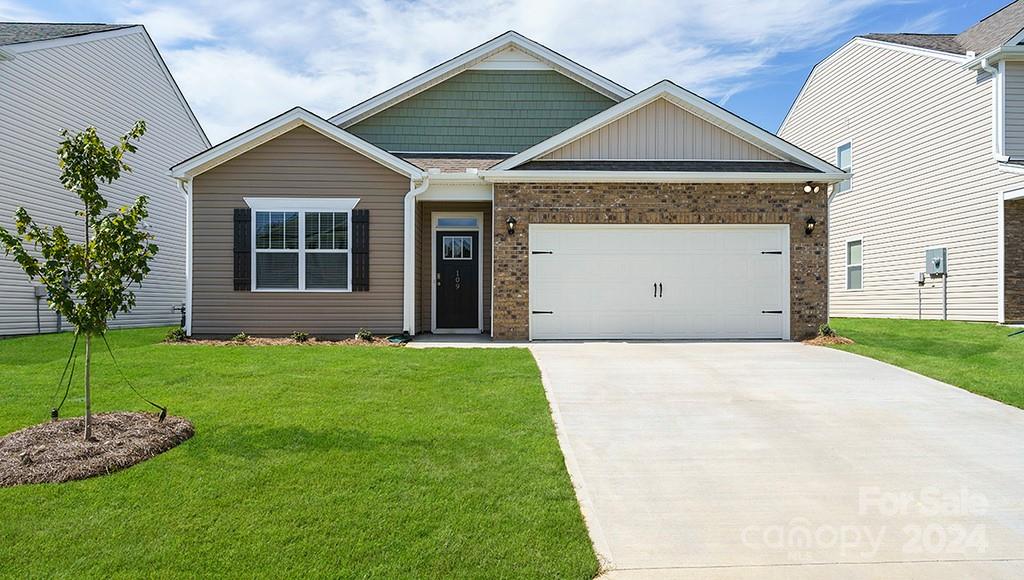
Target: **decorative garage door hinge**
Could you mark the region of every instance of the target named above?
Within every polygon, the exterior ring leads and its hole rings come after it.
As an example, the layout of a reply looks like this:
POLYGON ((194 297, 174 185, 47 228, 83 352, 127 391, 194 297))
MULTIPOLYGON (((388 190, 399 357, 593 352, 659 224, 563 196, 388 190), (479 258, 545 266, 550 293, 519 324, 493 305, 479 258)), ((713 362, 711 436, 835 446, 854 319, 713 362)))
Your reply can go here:
POLYGON ((781 255, 783 251, 762 251, 761 254, 764 255, 768 254, 777 255, 781 255))
POLYGON ((531 254, 552 254, 555 252, 551 251, 532 251, 531 254))
POLYGON ((534 310, 530 312, 533 314, 554 314, 554 312, 552 311, 546 311, 534 310))
POLYGON ((784 312, 781 310, 762 310, 762 314, 781 314, 784 312))

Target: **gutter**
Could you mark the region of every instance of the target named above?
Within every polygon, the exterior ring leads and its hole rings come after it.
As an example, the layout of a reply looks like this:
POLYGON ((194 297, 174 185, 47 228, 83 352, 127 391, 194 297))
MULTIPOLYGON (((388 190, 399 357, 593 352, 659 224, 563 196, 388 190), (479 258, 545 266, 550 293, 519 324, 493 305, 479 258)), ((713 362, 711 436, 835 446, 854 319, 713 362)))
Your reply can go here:
POLYGON ((185 329, 186 336, 192 336, 192 248, 193 226, 192 222, 193 204, 193 199, 191 191, 191 180, 176 178, 177 183, 185 198, 186 204, 186 245, 185 268, 185 279, 186 283, 185 292, 185 329))
POLYGON ((1005 62, 1000 59, 995 67, 988 56, 984 56, 978 61, 977 68, 991 75, 993 80, 992 95, 993 132, 992 137, 993 158, 1000 163, 1008 162, 1009 158, 1005 153, 1005 62))
POLYGON ((497 171, 482 171, 478 174, 487 182, 496 183, 519 182, 574 182, 578 183, 597 182, 650 182, 673 183, 800 183, 809 182, 832 184, 848 179, 853 174, 842 172, 823 173, 817 172, 775 173, 761 172, 661 172, 585 171, 569 170, 563 171, 499 170, 497 171))
POLYGON ((421 176, 420 186, 416 186, 416 179, 410 179, 410 189, 404 199, 404 245, 403 274, 404 293, 403 306, 403 331, 415 336, 415 249, 416 197, 426 191, 430 184, 430 176, 424 172, 421 176))

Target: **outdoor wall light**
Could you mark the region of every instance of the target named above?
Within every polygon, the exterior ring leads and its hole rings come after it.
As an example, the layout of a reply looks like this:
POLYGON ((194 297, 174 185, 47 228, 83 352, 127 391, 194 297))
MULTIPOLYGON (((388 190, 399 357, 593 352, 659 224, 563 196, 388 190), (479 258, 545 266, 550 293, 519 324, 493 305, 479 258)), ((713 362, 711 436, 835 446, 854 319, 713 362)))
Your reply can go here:
POLYGON ((808 217, 806 220, 805 231, 805 235, 810 236, 813 232, 817 222, 813 217, 808 217))
POLYGON ((810 182, 808 182, 803 189, 805 193, 819 193, 820 189, 819 185, 814 185, 810 182))
POLYGON ((515 227, 518 220, 514 216, 509 216, 506 220, 507 231, 509 235, 513 235, 515 231, 515 227))

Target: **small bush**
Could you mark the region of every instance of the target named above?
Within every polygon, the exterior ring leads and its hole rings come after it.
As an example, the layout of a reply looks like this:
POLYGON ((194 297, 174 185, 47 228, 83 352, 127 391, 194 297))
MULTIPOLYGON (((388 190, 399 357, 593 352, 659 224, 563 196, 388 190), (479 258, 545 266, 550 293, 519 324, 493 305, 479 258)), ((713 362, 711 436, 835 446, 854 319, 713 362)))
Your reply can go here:
POLYGON ((232 337, 231 341, 238 343, 245 343, 249 338, 247 334, 243 332, 241 332, 232 337))
POLYGON ((184 329, 179 327, 172 329, 166 334, 165 338, 165 342, 183 342, 187 340, 187 336, 184 329))
POLYGON ((828 323, 824 323, 818 326, 818 336, 827 337, 832 337, 837 336, 835 332, 828 323))
POLYGON ((355 333, 355 338, 366 341, 372 341, 374 336, 372 332, 368 329, 364 328, 360 328, 356 334, 355 333))
POLYGON ((295 341, 301 343, 307 342, 310 338, 309 334, 305 332, 296 331, 290 334, 290 338, 295 341))

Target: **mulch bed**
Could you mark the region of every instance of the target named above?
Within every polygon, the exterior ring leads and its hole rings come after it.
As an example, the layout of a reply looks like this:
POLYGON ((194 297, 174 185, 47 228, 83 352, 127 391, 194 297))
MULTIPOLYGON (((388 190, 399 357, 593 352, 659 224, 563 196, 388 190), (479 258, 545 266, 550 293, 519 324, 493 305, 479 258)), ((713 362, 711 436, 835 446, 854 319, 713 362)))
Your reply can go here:
POLYGON ((4 436, 0 440, 0 488, 32 483, 58 483, 108 474, 134 465, 170 449, 192 437, 195 427, 185 418, 169 416, 160 424, 157 414, 136 412, 113 412, 93 415, 92 431, 93 441, 83 441, 84 417, 78 417, 35 425, 4 436))
POLYGON ((301 342, 285 337, 278 338, 268 337, 250 337, 243 341, 208 339, 187 339, 183 341, 166 341, 170 344, 192 344, 216 346, 264 346, 287 345, 349 345, 372 346, 403 346, 403 343, 392 343, 384 337, 375 337, 371 340, 351 338, 337 340, 319 339, 312 337, 305 341, 301 342))
POLYGON ((812 339, 802 341, 806 344, 816 346, 843 345, 855 344, 855 342, 851 339, 837 335, 832 335, 830 336, 818 336, 812 339))

